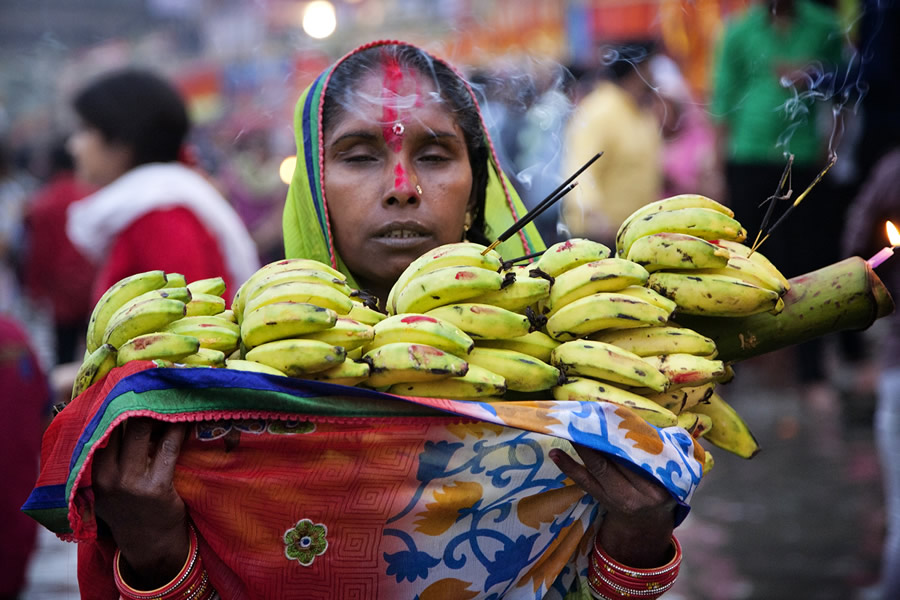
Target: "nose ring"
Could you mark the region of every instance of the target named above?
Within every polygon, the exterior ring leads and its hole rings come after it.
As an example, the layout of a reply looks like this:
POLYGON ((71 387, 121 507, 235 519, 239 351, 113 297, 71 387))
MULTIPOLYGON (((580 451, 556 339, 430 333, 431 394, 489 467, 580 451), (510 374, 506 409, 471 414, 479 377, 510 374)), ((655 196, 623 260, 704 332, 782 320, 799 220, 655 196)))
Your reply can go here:
POLYGON ((417 183, 415 188, 419 196, 421 196, 423 195, 423 191, 420 185, 418 184, 417 183))

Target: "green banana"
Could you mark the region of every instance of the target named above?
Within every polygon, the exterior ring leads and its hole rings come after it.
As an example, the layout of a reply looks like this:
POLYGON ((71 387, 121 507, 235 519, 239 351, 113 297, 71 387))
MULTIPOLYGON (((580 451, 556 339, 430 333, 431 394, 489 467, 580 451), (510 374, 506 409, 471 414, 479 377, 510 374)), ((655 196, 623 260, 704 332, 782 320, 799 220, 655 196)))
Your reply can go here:
POLYGON ((354 301, 351 310, 346 316, 351 319, 372 326, 385 319, 387 315, 381 312, 372 309, 359 302, 354 301))
POLYGON ((170 323, 185 316, 186 304, 180 301, 167 298, 154 298, 138 303, 124 306, 115 313, 109 321, 102 342, 111 344, 118 349, 127 341, 140 335, 160 330, 170 323))
POLYGON ((192 297, 191 292, 185 287, 166 287, 146 292, 130 300, 126 305, 135 304, 156 298, 167 298, 180 301, 186 303, 190 301, 192 297))
POLYGON ((409 313, 425 313, 434 308, 467 300, 488 292, 500 290, 504 279, 498 272, 478 267, 461 266, 463 267, 446 267, 427 272, 412 278, 394 300, 396 307, 394 314, 409 313))
POLYGON ((109 322, 113 314, 129 301, 146 292, 164 287, 167 282, 165 271, 159 270, 154 270, 133 275, 123 278, 105 291, 93 308, 89 321, 86 339, 86 347, 88 352, 92 352, 103 344, 103 338, 109 322))
POLYGON ((651 356, 674 353, 681 353, 692 354, 709 358, 714 358, 717 352, 715 341, 689 328, 670 326, 662 327, 647 327, 619 330, 604 331, 591 335, 589 339, 615 345, 639 356, 651 356))
POLYGON ((232 353, 240 345, 240 331, 236 325, 217 316, 195 316, 191 317, 184 317, 170 323, 160 330, 197 337, 201 348, 218 350, 228 354, 232 353))
POLYGON ((459 303, 439 307, 424 313, 428 316, 440 319, 457 327, 474 339, 497 339, 519 337, 527 334, 532 328, 531 322, 527 316, 494 306, 484 304, 466 303, 459 303))
POLYGON ((227 309, 215 316, 228 321, 232 323, 237 324, 237 319, 233 310, 231 309, 227 309))
POLYGON ((252 372, 264 373, 267 374, 281 376, 287 376, 286 374, 272 367, 253 361, 228 358, 225 362, 225 367, 229 369, 252 372))
POLYGON ((330 383, 348 386, 354 386, 367 380, 371 372, 371 368, 368 362, 348 359, 341 364, 326 370, 311 374, 309 377, 314 380, 325 381, 330 383))
POLYGON ((620 247, 620 240, 624 232, 632 221, 654 213, 689 208, 704 208, 722 213, 730 217, 734 216, 733 211, 725 205, 705 196, 694 194, 681 194, 649 203, 639 208, 624 220, 617 233, 616 240, 617 247, 620 247))
POLYGON ((290 376, 297 377, 303 377, 310 373, 326 370, 340 364, 345 360, 346 352, 343 347, 332 345, 316 340, 293 338, 268 342, 255 347, 246 352, 245 359, 258 362, 274 368, 290 376))
POLYGON ((662 392, 668 387, 669 381, 664 374, 639 356, 611 344, 586 340, 576 340, 561 344, 553 351, 550 362, 568 375, 582 376, 624 385, 651 389, 657 392, 662 392))
POLYGON ((435 347, 449 353, 464 357, 475 347, 472 338, 459 328, 448 322, 430 315, 404 314, 398 314, 387 318, 374 326, 374 338, 365 347, 365 352, 390 343, 405 342, 424 344, 435 347))
POLYGON ((373 340, 375 336, 375 332, 373 326, 354 320, 348 317, 338 317, 333 327, 312 333, 304 334, 303 338, 319 340, 334 345, 344 347, 348 353, 354 350, 360 349, 373 340))
POLYGON ((691 387, 717 381, 726 374, 725 364, 721 361, 709 359, 691 354, 672 353, 658 356, 647 356, 642 358, 660 371, 669 379, 669 388, 674 389, 687 386, 691 387))
POLYGON ((330 286, 321 284, 305 282, 287 282, 270 286, 251 299, 248 297, 242 313, 241 321, 257 309, 268 304, 279 302, 309 303, 332 310, 339 315, 347 315, 353 307, 353 302, 348 296, 330 286))
POLYGON ((531 356, 512 350, 481 347, 475 347, 467 357, 470 367, 470 373, 473 366, 481 367, 504 378, 508 390, 526 392, 533 392, 550 389, 559 383, 560 377, 560 371, 555 367, 531 356))
POLYGON ((748 459, 756 455, 760 449, 759 445, 746 423, 732 406, 725 401, 719 394, 713 393, 706 402, 695 406, 691 411, 709 416, 712 424, 704 438, 722 449, 748 459))
POLYGON ((611 292, 604 292, 582 298, 569 304, 550 316, 546 324, 547 333, 556 340, 565 341, 589 335, 605 329, 627 328, 647 326, 664 326, 672 313, 644 300, 628 295, 611 292))
POLYGON ((166 277, 167 281, 163 288, 182 287, 187 287, 187 283, 184 275, 180 273, 171 272, 167 272, 166 277))
POLYGON ((192 293, 203 294, 208 294, 218 296, 222 296, 226 290, 226 281, 220 276, 215 277, 205 278, 191 282, 186 286, 192 293))
POLYGON ((240 321, 246 301, 245 295, 248 291, 255 287, 257 282, 269 276, 279 272, 301 269, 320 270, 342 281, 346 281, 346 275, 328 265, 312 259, 295 258, 281 260, 269 263, 261 267, 242 284, 235 293, 232 303, 232 308, 240 321))
POLYGON ((617 258, 606 258, 578 266, 556 277, 542 311, 546 314, 551 314, 574 301, 599 292, 615 292, 633 285, 643 286, 650 275, 643 267, 629 260, 617 258))
POLYGON ((503 395, 507 388, 503 377, 484 368, 469 363, 468 372, 464 376, 451 377, 433 381, 407 382, 394 384, 388 389, 388 393, 407 396, 430 397, 453 399, 468 400, 483 398, 492 398, 503 395))
POLYGON ((476 341, 476 347, 496 348, 516 351, 536 358, 546 363, 550 362, 550 357, 553 349, 557 347, 560 343, 541 331, 534 331, 525 335, 517 337, 504 339, 485 339, 476 341))
POLYGON ((673 301, 660 294, 648 287, 634 285, 625 288, 615 293, 628 295, 648 302, 664 310, 670 314, 676 310, 677 304, 673 301))
POLYGON ((617 387, 611 384, 587 378, 573 378, 568 380, 563 384, 553 388, 553 395, 556 400, 593 401, 609 402, 630 409, 647 422, 658 427, 667 427, 677 424, 677 416, 673 413, 656 403, 641 396, 617 387))
POLYGON ((784 295, 790 287, 783 284, 781 279, 766 267, 750 259, 736 256, 732 256, 725 267, 714 269, 700 269, 695 272, 704 273, 713 273, 737 278, 751 284, 774 292, 780 296, 784 295))
POLYGON ((679 313, 691 315, 733 317, 750 315, 775 309, 780 296, 775 292, 753 285, 737 278, 713 273, 679 272, 660 271, 652 274, 647 282, 650 288, 676 302, 679 313))
POLYGON ((116 366, 116 348, 109 344, 103 344, 85 357, 76 374, 71 395, 73 400, 96 382, 102 379, 112 368, 116 366))
POLYGON ((529 273, 535 269, 531 265, 521 266, 515 266, 505 273, 512 273, 516 276, 514 282, 497 291, 489 292, 471 299, 471 303, 488 304, 516 312, 520 312, 547 298, 551 289, 551 282, 545 278, 529 273))
POLYGON ((714 240, 713 243, 726 250, 733 256, 737 256, 748 259, 758 264, 759 266, 768 270, 771 276, 777 278, 784 289, 790 290, 790 282, 770 260, 758 251, 751 252, 751 248, 741 243, 724 240, 714 240))
POLYGON ((121 366, 129 362, 137 360, 152 360, 156 359, 177 362, 189 355, 196 353, 200 347, 197 338, 169 332, 154 331, 130 339, 118 348, 117 359, 117 365, 121 366))
POLYGON ((580 265, 609 257, 611 249, 600 243, 584 238, 574 238, 554 244, 546 249, 534 265, 548 275, 555 278, 567 271, 580 265))
POLYGON ((249 311, 245 315, 240 325, 241 339, 248 350, 257 346, 276 340, 296 337, 329 329, 336 324, 338 316, 333 310, 305 302, 281 301, 264 305, 249 311))
POLYGON ((220 296, 202 293, 192 293, 192 298, 186 305, 186 316, 210 316, 220 314, 225 310, 226 304, 225 300, 220 296))
POLYGON ((402 312, 423 312, 419 310, 403 310, 398 306, 399 296, 411 281, 432 271, 449 267, 468 267, 479 268, 495 272, 499 271, 502 265, 500 255, 493 250, 484 255, 485 246, 468 242, 462 242, 443 245, 427 252, 416 259, 405 269, 391 289, 387 301, 387 309, 390 314, 398 314, 402 312))
POLYGON ((375 388, 387 387, 397 383, 407 383, 464 376, 469 368, 467 360, 428 345, 399 342, 378 347, 366 353, 363 358, 371 365, 371 374, 365 385, 375 388))
POLYGON ((690 410, 699 403, 705 402, 714 391, 715 387, 715 383, 708 383, 700 386, 686 387, 682 387, 675 389, 669 389, 662 393, 647 395, 646 397, 674 413, 679 414, 686 410, 690 410))
POLYGON ((728 262, 729 256, 728 251, 708 241, 695 236, 682 233, 664 232, 645 236, 635 240, 628 252, 627 258, 641 265, 649 272, 667 269, 723 268, 728 262))
POLYGON ((225 353, 219 350, 201 347, 194 353, 188 355, 176 361, 184 364, 198 366, 207 366, 221 368, 225 367, 225 353))
POLYGON ((742 242, 746 237, 746 232, 738 221, 724 213, 706 208, 684 208, 651 213, 633 220, 620 231, 621 239, 617 243, 618 256, 627 256, 633 243, 638 239, 645 236, 664 232, 683 233, 707 240, 725 239, 742 242))

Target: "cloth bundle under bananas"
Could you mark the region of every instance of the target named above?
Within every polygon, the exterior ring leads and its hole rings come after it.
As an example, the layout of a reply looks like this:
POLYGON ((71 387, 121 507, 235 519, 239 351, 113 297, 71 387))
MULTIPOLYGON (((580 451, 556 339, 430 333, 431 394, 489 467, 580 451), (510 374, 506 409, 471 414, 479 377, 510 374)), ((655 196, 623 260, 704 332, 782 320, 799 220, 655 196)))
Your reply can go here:
POLYGON ((230 311, 225 310, 225 281, 220 276, 186 283, 182 274, 153 270, 124 278, 109 288, 97 302, 90 317, 86 339, 86 355, 76 375, 72 393, 73 399, 103 377, 113 368, 134 360, 156 360, 168 364, 176 362, 193 365, 224 366, 225 356, 237 349, 240 342, 239 330, 230 311))
POLYGON ((780 312, 784 306, 782 297, 790 288, 788 281, 768 259, 743 244, 747 234, 729 208, 707 197, 685 194, 660 200, 638 209, 621 225, 616 238, 617 255, 642 265, 650 274, 647 286, 675 301, 679 314, 730 317, 746 316, 766 311, 780 312))

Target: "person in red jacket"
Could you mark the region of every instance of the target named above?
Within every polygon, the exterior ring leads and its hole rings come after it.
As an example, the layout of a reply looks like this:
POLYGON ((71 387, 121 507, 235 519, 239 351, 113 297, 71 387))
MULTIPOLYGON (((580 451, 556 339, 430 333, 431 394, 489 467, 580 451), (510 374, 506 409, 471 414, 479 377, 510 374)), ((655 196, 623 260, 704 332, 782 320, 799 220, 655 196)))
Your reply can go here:
POLYGON ((79 176, 102 189, 69 207, 67 233, 77 248, 98 265, 99 273, 93 284, 92 298, 95 302, 110 285, 131 274, 157 269, 184 274, 187 281, 222 275, 228 287, 226 299, 259 267, 258 252, 243 222, 225 198, 201 174, 178 161, 190 126, 184 100, 170 83, 153 73, 127 68, 102 76, 79 92, 72 103, 81 123, 67 145, 73 156, 79 176))

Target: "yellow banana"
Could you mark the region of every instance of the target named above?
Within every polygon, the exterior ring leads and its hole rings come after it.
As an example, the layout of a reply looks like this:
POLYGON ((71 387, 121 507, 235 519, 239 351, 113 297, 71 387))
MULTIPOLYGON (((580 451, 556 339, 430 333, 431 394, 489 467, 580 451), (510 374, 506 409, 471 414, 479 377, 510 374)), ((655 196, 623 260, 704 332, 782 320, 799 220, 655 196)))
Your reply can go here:
POLYGON ((760 449, 758 443, 746 423, 732 406, 725 401, 719 394, 713 393, 706 402, 695 406, 691 411, 709 416, 713 425, 703 437, 718 447, 744 458, 752 458, 760 449))
POLYGON ((338 316, 333 310, 305 302, 280 301, 264 305, 246 312, 241 324, 241 338, 246 348, 249 349, 275 340, 296 337, 325 330, 335 326, 338 316))
POLYGON ((161 270, 154 270, 133 275, 122 279, 105 291, 96 304, 89 319, 87 334, 86 345, 88 352, 92 352, 103 344, 103 338, 109 322, 113 314, 129 301, 146 292, 164 287, 167 281, 165 272, 161 270))
POLYGON ((324 381, 330 383, 349 386, 354 386, 367 380, 371 372, 371 368, 368 362, 357 360, 345 360, 342 364, 332 368, 312 374, 310 378, 315 380, 324 381))
POLYGON ((129 305, 138 303, 156 298, 167 298, 180 301, 186 303, 190 301, 192 297, 191 292, 185 287, 166 287, 146 292, 138 296, 126 303, 123 307, 129 305))
POLYGON ((187 283, 183 274, 179 273, 170 272, 166 274, 166 284, 162 287, 166 288, 177 287, 186 287, 187 283))
POLYGON ((686 386, 691 387, 713 382, 724 376, 726 372, 724 362, 717 360, 713 360, 690 354, 674 353, 656 356, 647 356, 642 359, 654 366, 668 378, 670 390, 686 386))
POLYGON ((457 327, 474 339, 497 339, 518 337, 528 334, 532 326, 531 322, 527 316, 498 307, 484 304, 465 303, 442 306, 429 311, 425 315, 442 320, 457 327))
POLYGON ((257 280, 252 287, 244 291, 245 304, 273 285, 292 282, 303 283, 315 283, 329 286, 349 297, 352 290, 344 279, 336 277, 324 270, 316 269, 302 268, 271 273, 257 280))
POLYGON ((222 296, 226 290, 226 284, 224 279, 220 276, 192 281, 186 286, 192 294, 208 294, 218 296, 222 296))
POLYGON ((352 308, 346 316, 351 319, 372 326, 385 319, 387 315, 376 310, 374 310, 358 302, 353 302, 352 308))
POLYGON ((225 366, 225 353, 219 350, 201 347, 194 353, 188 355, 176 361, 184 364, 198 366, 207 366, 221 368, 225 366))
POLYGON ((388 393, 407 396, 430 397, 467 400, 482 398, 491 398, 503 395, 507 388, 503 377, 484 368, 470 364, 467 372, 464 376, 451 377, 433 381, 407 382, 394 384, 388 389, 388 393))
POLYGON ((650 424, 660 427, 667 427, 677 424, 677 416, 673 413, 656 403, 641 396, 617 387, 612 384, 587 378, 574 378, 552 389, 555 400, 596 401, 608 402, 629 408, 650 424))
POLYGON ((705 196, 694 194, 681 194, 646 204, 635 211, 624 220, 617 233, 616 242, 618 247, 624 231, 633 221, 654 213, 689 208, 703 208, 720 212, 730 217, 734 216, 733 211, 725 205, 705 196))
POLYGON ((116 366, 116 350, 111 344, 103 344, 85 357, 76 374, 71 395, 72 400, 89 388, 94 383, 102 379, 112 368, 116 366))
POLYGON ((678 420, 677 425, 687 431, 695 439, 702 437, 712 428, 712 421, 709 416, 701 413, 697 413, 689 411, 684 411, 678 415, 678 420))
POLYGON ((307 339, 314 339, 345 348, 349 357, 349 352, 360 349, 374 339, 375 332, 372 326, 346 317, 338 317, 333 327, 301 336, 307 339))
POLYGON ((470 373, 473 366, 481 367, 505 379, 507 389, 514 391, 527 392, 533 392, 550 389, 559 383, 560 377, 560 371, 555 367, 531 356, 513 350, 479 347, 475 347, 467 358, 470 366, 470 373))
POLYGON ((227 309, 215 316, 224 319, 233 323, 237 325, 237 319, 232 309, 227 309))
POLYGON ((346 352, 343 347, 335 346, 316 340, 293 338, 268 342, 255 347, 246 352, 245 359, 258 362, 274 368, 290 376, 297 377, 303 377, 310 373, 321 371, 337 366, 345 360, 346 352))
POLYGON ((332 310, 339 315, 347 315, 353 307, 353 302, 348 296, 328 285, 304 282, 287 282, 270 286, 251 299, 247 299, 242 315, 241 321, 258 308, 276 302, 284 302, 309 303, 332 310))
POLYGON ((548 363, 552 352, 560 343, 541 331, 534 331, 525 335, 517 337, 504 339, 485 339, 476 341, 476 347, 495 348, 517 351, 548 363))
POLYGON ((692 315, 733 317, 750 315, 775 309, 780 296, 773 291, 750 284, 740 279, 723 275, 708 273, 659 271, 651 274, 647 284, 657 292, 675 301, 678 306, 677 312, 692 315))
POLYGON ((689 328, 669 326, 604 331, 591 335, 590 339, 615 345, 639 356, 650 356, 675 353, 681 353, 692 354, 709 358, 714 358, 717 352, 715 341, 689 328))
POLYGON ((638 239, 645 236, 664 232, 683 233, 707 240, 725 239, 742 242, 746 237, 746 232, 738 221, 724 213, 706 208, 684 208, 651 213, 633 220, 620 231, 621 238, 617 243, 618 256, 628 256, 632 244, 638 239))
POLYGON ((546 249, 534 265, 548 275, 555 278, 567 271, 580 265, 609 257, 610 249, 601 243, 583 238, 574 238, 554 244, 546 249))
POLYGON ((286 374, 274 368, 258 362, 246 360, 228 358, 225 362, 226 368, 236 370, 252 372, 256 372, 280 376, 287 376, 286 374))
POLYGON ((643 266, 649 272, 667 269, 723 268, 728 262, 729 252, 708 241, 695 236, 681 233, 664 232, 641 237, 633 242, 626 258, 643 266))
POLYGON ((192 298, 186 305, 186 316, 208 316, 220 314, 225 310, 226 304, 224 298, 217 295, 201 293, 192 293, 192 298))
POLYGON ((434 308, 467 300, 488 292, 500 290, 505 278, 497 272, 479 267, 446 267, 427 272, 411 279, 395 299, 396 310, 394 314, 407 313, 425 313, 434 308))
POLYGON ((451 323, 429 315, 407 314, 399 314, 387 318, 374 326, 374 339, 366 345, 365 352, 390 343, 401 342, 408 342, 429 345, 458 356, 465 357, 475 345, 472 338, 459 328, 451 323))
POLYGON ((376 388, 386 387, 398 383, 407 383, 464 376, 469 367, 466 360, 428 345, 398 342, 379 347, 365 354, 363 358, 371 365, 371 374, 365 385, 376 388))
POLYGON ((611 344, 586 340, 576 340, 562 344, 554 350, 550 362, 568 375, 578 375, 628 386, 647 388, 659 392, 665 390, 669 383, 667 376, 637 355, 611 344))
POLYGON ((710 383, 699 386, 689 387, 683 387, 675 389, 670 389, 662 393, 646 395, 646 397, 674 413, 679 414, 685 410, 689 410, 698 403, 705 402, 714 391, 715 383, 710 383))
POLYGON ((108 323, 107 328, 103 336, 103 341, 112 345, 118 349, 127 341, 140 335, 161 330, 171 322, 181 318, 185 315, 186 304, 180 301, 167 298, 154 298, 138 303, 125 306, 114 314, 108 323))
POLYGON ((633 285, 644 285, 650 274, 641 266, 629 260, 617 258, 606 258, 578 266, 558 276, 553 284, 542 312, 551 315, 559 309, 578 299, 600 292, 615 292, 633 285))
POLYGON ((184 317, 170 323, 160 330, 192 336, 198 338, 201 348, 218 350, 228 354, 232 353, 240 345, 240 331, 235 324, 215 316, 196 316, 192 317, 184 317))
POLYGON ((168 361, 177 362, 189 355, 196 353, 199 349, 199 342, 196 338, 173 333, 156 331, 156 332, 144 334, 130 339, 118 348, 117 363, 120 366, 135 360, 148 360, 159 359, 168 361))
POLYGON ((551 289, 551 282, 545 278, 529 273, 535 269, 529 265, 522 267, 514 267, 509 271, 503 273, 512 273, 516 276, 514 282, 497 291, 489 292, 471 299, 472 303, 488 304, 516 312, 522 311, 548 297, 551 289))
POLYGON ((295 258, 281 260, 269 263, 263 266, 252 275, 239 287, 234 296, 232 308, 240 321, 246 302, 245 294, 256 285, 258 281, 279 272, 301 269, 321 270, 338 279, 346 282, 346 276, 329 265, 310 259, 295 258))
POLYGON ((420 310, 402 309, 398 306, 399 296, 411 281, 429 272, 448 267, 471 267, 484 269, 495 272, 499 271, 502 265, 500 255, 494 251, 488 252, 486 256, 482 254, 486 247, 479 244, 465 242, 442 245, 427 252, 412 262, 402 273, 390 291, 387 301, 387 309, 390 314, 397 314, 403 312, 423 312, 420 310))
POLYGON ((758 251, 751 253, 750 247, 741 243, 724 240, 716 240, 711 242, 726 250, 733 256, 737 256, 751 260, 769 271, 770 275, 778 279, 783 287, 788 291, 790 288, 790 282, 770 260, 758 251))
POLYGON ((648 302, 664 310, 670 314, 676 310, 677 306, 675 302, 661 295, 648 287, 634 285, 625 288, 615 293, 629 295, 648 302))
POLYGON ((560 309, 549 318, 546 324, 547 333, 556 340, 565 341, 583 337, 607 329, 665 325, 671 313, 642 299, 633 296, 611 292, 590 295, 575 301, 560 309))
POLYGON ((770 269, 750 259, 737 256, 730 257, 726 266, 715 269, 698 269, 697 273, 714 273, 737 278, 756 286, 773 291, 780 296, 784 295, 788 289, 782 282, 783 277, 776 276, 770 269))

